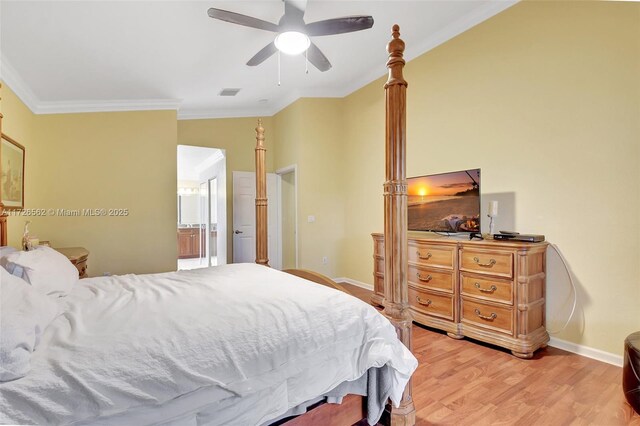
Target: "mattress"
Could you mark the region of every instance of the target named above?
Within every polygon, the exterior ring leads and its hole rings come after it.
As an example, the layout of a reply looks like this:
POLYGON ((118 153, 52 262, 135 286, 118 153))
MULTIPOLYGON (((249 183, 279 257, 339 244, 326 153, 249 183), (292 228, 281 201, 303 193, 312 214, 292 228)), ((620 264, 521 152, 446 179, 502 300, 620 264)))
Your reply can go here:
POLYGON ((392 401, 399 402, 404 387, 417 365, 416 359, 397 338, 394 327, 372 307, 354 297, 276 270, 253 264, 235 264, 196 270, 159 274, 102 277, 81 280, 67 297, 60 299, 65 311, 45 331, 40 345, 33 355, 31 372, 24 378, 0 384, 0 422, 7 424, 185 424, 188 419, 196 424, 239 425, 263 424, 312 399, 326 394, 344 382, 356 381, 372 368, 380 368, 385 372, 384 387, 392 401))

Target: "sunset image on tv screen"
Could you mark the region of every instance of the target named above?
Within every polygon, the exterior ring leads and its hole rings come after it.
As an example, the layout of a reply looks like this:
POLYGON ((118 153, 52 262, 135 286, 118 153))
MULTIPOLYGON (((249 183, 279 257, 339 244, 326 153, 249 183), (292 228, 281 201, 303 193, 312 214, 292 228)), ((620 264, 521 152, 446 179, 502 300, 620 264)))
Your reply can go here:
POLYGON ((407 179, 408 187, 408 229, 419 231, 462 232, 480 232, 480 169, 471 170, 434 175, 411 178, 407 179))

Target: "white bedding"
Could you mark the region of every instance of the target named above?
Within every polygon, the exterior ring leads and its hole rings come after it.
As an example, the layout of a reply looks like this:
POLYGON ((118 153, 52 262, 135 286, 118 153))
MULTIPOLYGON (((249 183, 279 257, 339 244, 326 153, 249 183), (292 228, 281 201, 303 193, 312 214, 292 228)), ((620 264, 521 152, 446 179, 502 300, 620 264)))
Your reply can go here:
POLYGON ((393 326, 372 307, 353 297, 275 270, 252 264, 236 264, 197 270, 162 274, 104 277, 81 280, 63 301, 66 312, 51 323, 31 361, 32 371, 25 378, 0 384, 0 422, 12 424, 147 424, 168 423, 189 417, 199 424, 259 424, 279 416, 292 407, 323 394, 342 382, 359 378, 367 369, 387 364, 393 372, 391 400, 398 401, 406 382, 417 366, 416 358, 397 340, 393 326))

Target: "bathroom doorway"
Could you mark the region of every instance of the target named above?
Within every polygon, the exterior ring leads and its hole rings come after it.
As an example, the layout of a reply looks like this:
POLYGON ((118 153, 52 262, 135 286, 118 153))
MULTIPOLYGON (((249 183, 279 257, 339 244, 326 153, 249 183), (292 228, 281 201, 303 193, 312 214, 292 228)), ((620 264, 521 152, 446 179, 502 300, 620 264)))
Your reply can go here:
POLYGON ((193 269, 226 264, 226 159, 224 150, 212 148, 179 145, 177 151, 177 192, 178 196, 177 209, 177 246, 178 250, 177 269, 193 269))

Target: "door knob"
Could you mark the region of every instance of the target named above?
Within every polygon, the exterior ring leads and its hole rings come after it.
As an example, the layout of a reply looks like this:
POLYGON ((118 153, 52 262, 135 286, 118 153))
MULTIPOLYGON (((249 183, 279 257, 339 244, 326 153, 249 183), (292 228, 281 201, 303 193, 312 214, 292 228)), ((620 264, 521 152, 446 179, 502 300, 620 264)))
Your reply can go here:
POLYGON ((236 234, 240 234, 244 232, 243 231, 237 230, 236 229, 234 233, 236 234))

